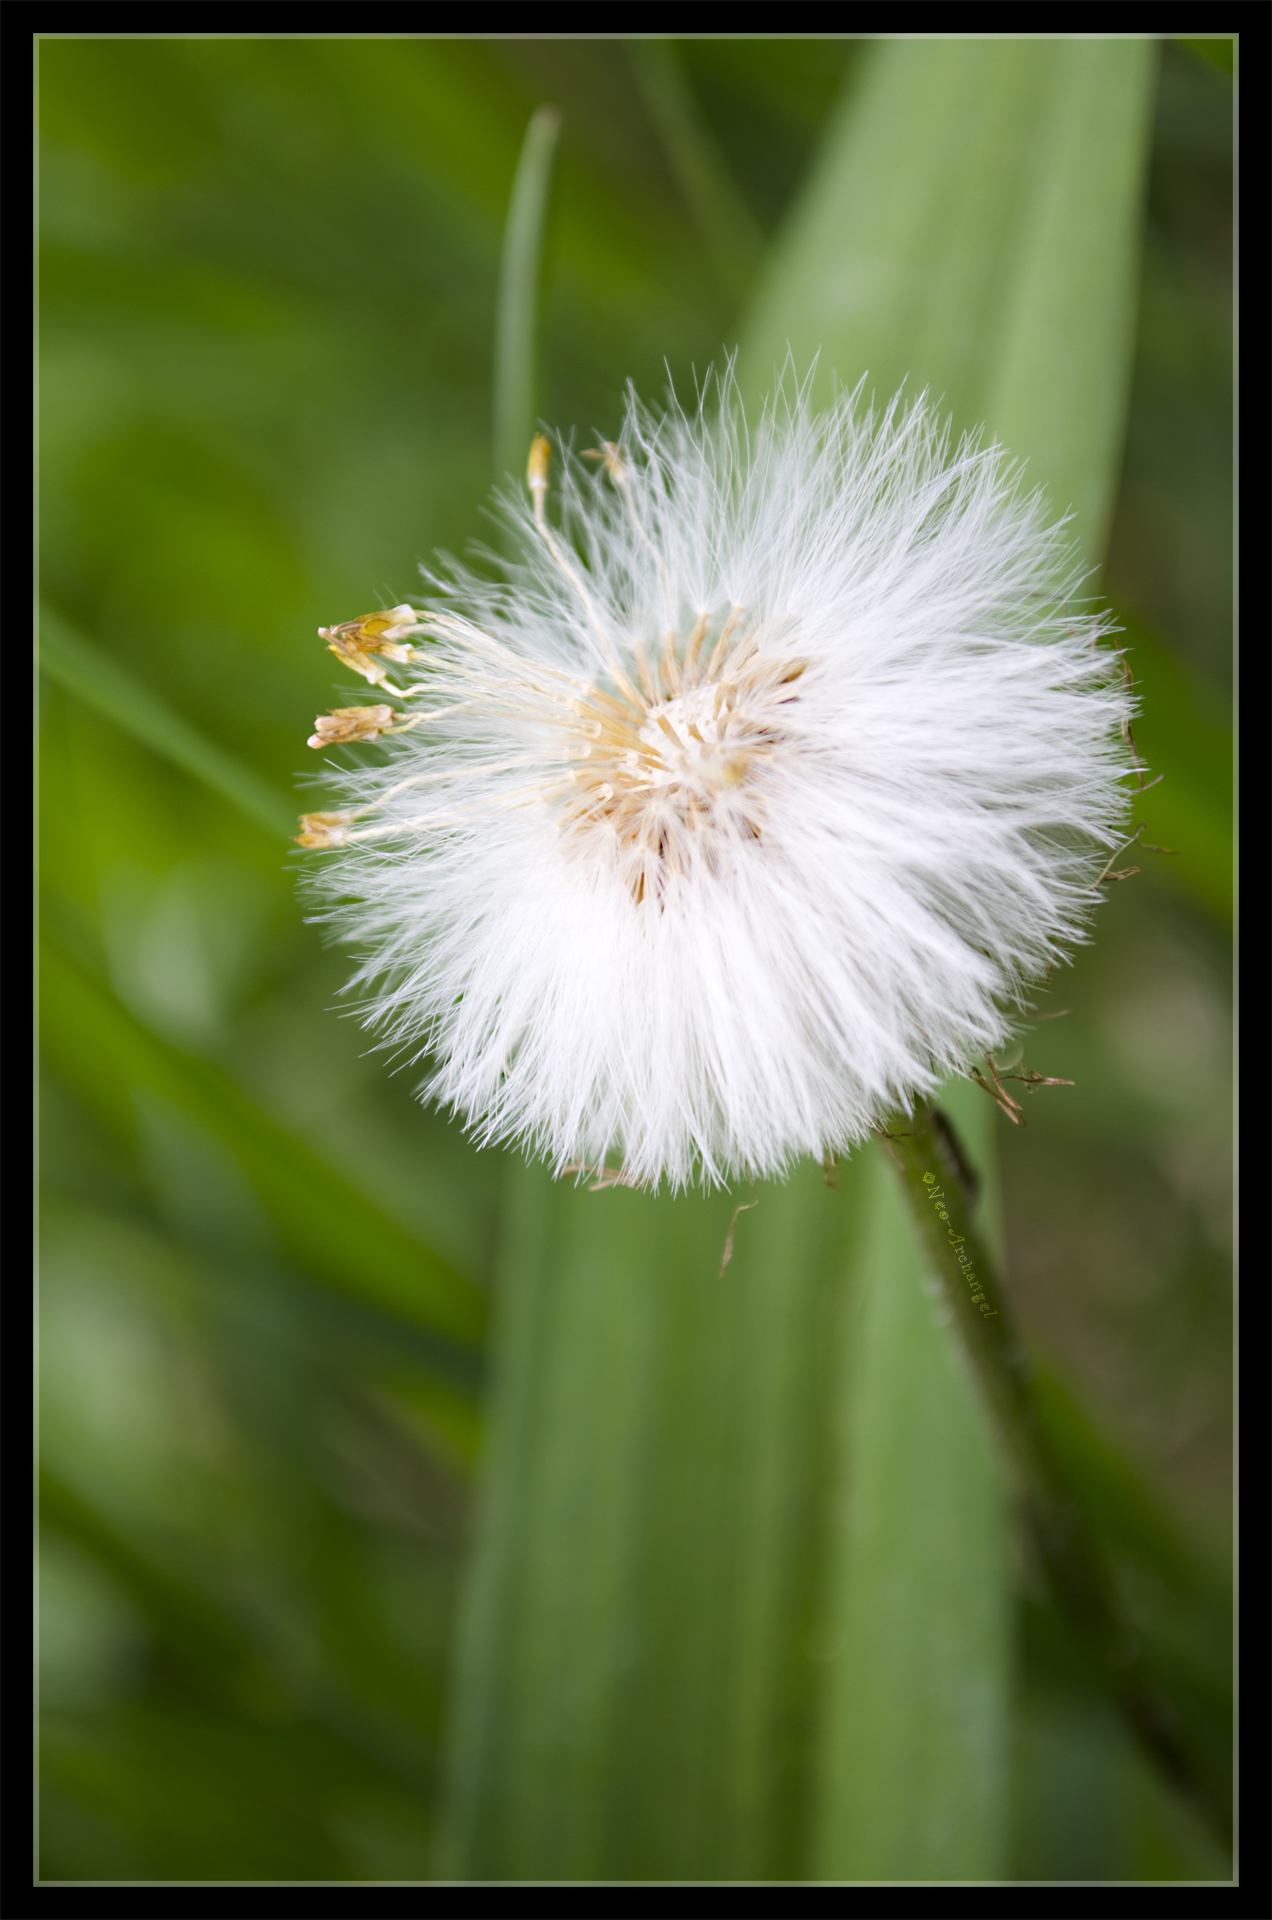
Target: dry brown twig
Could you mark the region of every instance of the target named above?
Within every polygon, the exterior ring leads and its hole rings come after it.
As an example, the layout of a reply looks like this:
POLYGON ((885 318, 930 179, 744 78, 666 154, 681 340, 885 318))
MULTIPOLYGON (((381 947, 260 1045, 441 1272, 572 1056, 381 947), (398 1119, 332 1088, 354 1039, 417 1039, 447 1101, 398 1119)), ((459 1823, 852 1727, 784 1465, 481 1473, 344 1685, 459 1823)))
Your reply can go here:
MULTIPOLYGON (((1043 1076, 1035 1070, 1000 1071, 991 1053, 984 1055, 992 1077, 992 1083, 973 1067, 968 1070, 968 1076, 984 1089, 1007 1115, 1013 1125, 1027 1126, 1021 1105, 1007 1092, 1004 1081, 1015 1081, 1031 1092, 1042 1086, 1073 1086, 1073 1081, 1053 1076, 1043 1076)), ((1062 1017, 1058 1015, 1042 1017, 1062 1017)))
MULTIPOLYGON (((593 1194, 622 1187, 639 1191, 650 1191, 655 1183, 630 1177, 622 1168, 614 1169, 605 1167, 593 1168, 584 1163, 572 1163, 561 1169, 561 1176, 595 1175, 587 1191, 593 1194)), ((735 1229, 741 1213, 758 1206, 758 1196, 755 1186, 751 1181, 751 1201, 737 1204, 731 1218, 724 1246, 719 1277, 723 1277, 733 1255, 735 1229)), ((823 1175, 837 1192, 837 1184, 828 1175, 824 1164, 823 1175)), ((837 1156, 832 1153, 829 1157, 832 1167, 837 1165, 837 1156)))
POLYGON ((619 1187, 648 1191, 652 1185, 651 1181, 634 1179, 621 1168, 592 1167, 584 1163, 572 1163, 561 1169, 561 1177, 572 1175, 593 1175, 594 1180, 587 1190, 594 1193, 610 1190, 619 1187))
POLYGON ((741 1212, 752 1209, 758 1205, 758 1196, 753 1182, 750 1182, 752 1198, 749 1202, 738 1204, 731 1219, 726 1239, 718 1278, 722 1278, 732 1258, 735 1228, 741 1212))
POLYGON ((1095 883, 1098 886, 1111 882, 1127 879, 1142 871, 1139 867, 1133 867, 1118 871, 1113 869, 1113 862, 1138 842, 1145 828, 1144 823, 1138 823, 1129 839, 1112 855, 1106 867, 1095 883))

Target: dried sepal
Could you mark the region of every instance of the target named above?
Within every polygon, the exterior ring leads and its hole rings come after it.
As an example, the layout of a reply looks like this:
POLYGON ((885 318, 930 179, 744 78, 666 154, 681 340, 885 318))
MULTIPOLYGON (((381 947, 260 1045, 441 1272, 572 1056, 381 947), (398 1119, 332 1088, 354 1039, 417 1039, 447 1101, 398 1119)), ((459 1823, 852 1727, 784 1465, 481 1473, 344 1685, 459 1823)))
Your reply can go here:
POLYGON ((420 626, 420 614, 405 602, 387 611, 371 613, 355 620, 317 630, 342 663, 374 684, 384 684, 386 680, 385 660, 404 664, 413 658, 413 649, 404 639, 420 626))
POLYGON ((313 749, 363 741, 373 741, 392 726, 396 716, 395 709, 386 704, 373 706, 335 709, 330 714, 316 717, 315 731, 306 744, 313 749))
POLYGON ((306 849, 324 849, 346 845, 349 837, 348 829, 353 816, 347 811, 310 813, 301 817, 301 833, 295 836, 296 844, 306 849))

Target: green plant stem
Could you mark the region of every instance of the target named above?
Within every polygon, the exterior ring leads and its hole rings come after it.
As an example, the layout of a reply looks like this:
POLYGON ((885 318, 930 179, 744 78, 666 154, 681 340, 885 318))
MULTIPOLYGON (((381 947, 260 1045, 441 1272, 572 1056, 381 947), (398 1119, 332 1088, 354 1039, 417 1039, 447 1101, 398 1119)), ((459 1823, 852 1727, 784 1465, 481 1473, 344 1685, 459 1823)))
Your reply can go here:
POLYGON ((537 308, 543 236, 554 153, 561 121, 556 107, 539 106, 528 124, 513 184, 505 230, 499 285, 495 351, 493 424, 496 478, 523 473, 530 445, 535 407, 537 308))
POLYGON ((1164 1693, 1120 1605, 1107 1559, 1076 1492, 1045 1431, 1032 1385, 1031 1370, 986 1244, 972 1220, 978 1181, 947 1118, 938 1109, 919 1107, 912 1117, 895 1117, 882 1140, 900 1176, 904 1194, 1016 1483, 1025 1529, 1056 1603, 1092 1655, 1104 1684, 1144 1750, 1181 1792, 1194 1801, 1228 1846, 1231 1842, 1231 1809, 1222 1786, 1191 1753, 1174 1707, 1164 1693))

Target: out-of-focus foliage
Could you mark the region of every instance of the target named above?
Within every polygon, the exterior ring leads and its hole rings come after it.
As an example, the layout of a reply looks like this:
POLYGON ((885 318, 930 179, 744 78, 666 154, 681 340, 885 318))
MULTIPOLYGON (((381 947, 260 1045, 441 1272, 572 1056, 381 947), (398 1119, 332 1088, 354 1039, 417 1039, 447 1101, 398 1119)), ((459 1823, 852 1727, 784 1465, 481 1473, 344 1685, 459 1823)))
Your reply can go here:
MULTIPOLYGON (((371 1054, 338 994, 348 965, 306 924, 267 795, 294 792, 310 720, 336 684, 315 627, 412 593, 417 561, 488 535, 481 504, 492 473, 491 366, 503 221, 525 123, 544 100, 563 113, 545 260, 543 415, 585 436, 613 433, 625 378, 651 396, 718 361, 756 266, 813 161, 826 118, 870 51, 851 41, 680 41, 660 66, 615 41, 97 40, 41 42, 42 588, 64 640, 41 687, 42 877, 50 961, 42 1106, 42 1867, 45 1878, 419 1878, 430 1874, 444 1698, 480 1424, 483 1302, 522 1172, 414 1103, 411 1071, 371 1054)), ((1145 693, 1139 748, 1169 778, 1143 804, 1149 840, 1181 848, 1112 893, 1095 941, 1052 991, 1073 1013, 1032 1040, 1029 1064, 1078 1082, 1035 1097, 1028 1130, 1002 1141, 1010 1276, 1038 1353, 1107 1438, 1106 1451, 1073 1429, 1111 1526, 1140 1540, 1125 1577, 1214 1725, 1224 1723, 1229 1315, 1227 897, 1228 776, 1231 81, 1184 48, 1163 48, 1129 435, 1107 572, 1145 693)), ((1022 1877, 1198 1877, 1226 1871, 1206 1837, 1135 1758, 1036 1595, 1020 1599, 1020 1705, 1012 1784, 1013 1870, 1022 1877)))

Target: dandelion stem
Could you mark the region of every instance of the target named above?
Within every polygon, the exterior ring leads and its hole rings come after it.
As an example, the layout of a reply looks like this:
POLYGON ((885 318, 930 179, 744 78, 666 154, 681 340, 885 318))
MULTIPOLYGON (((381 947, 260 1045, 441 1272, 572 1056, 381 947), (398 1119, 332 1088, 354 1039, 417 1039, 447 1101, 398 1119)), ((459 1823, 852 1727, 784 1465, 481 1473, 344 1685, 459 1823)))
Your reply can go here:
POLYGON ((919 1106, 912 1117, 896 1116, 881 1138, 899 1174, 907 1202, 1015 1480, 1025 1529, 1055 1602, 1092 1654, 1103 1682, 1143 1749, 1181 1792, 1194 1801, 1228 1846, 1231 1842, 1231 1808, 1224 1787, 1190 1749, 1184 1731, 1119 1604, 1108 1561, 1085 1510, 1083 1500, 1053 1448, 1042 1422, 1029 1365, 992 1259, 972 1217, 977 1181, 949 1122, 939 1110, 919 1106))

